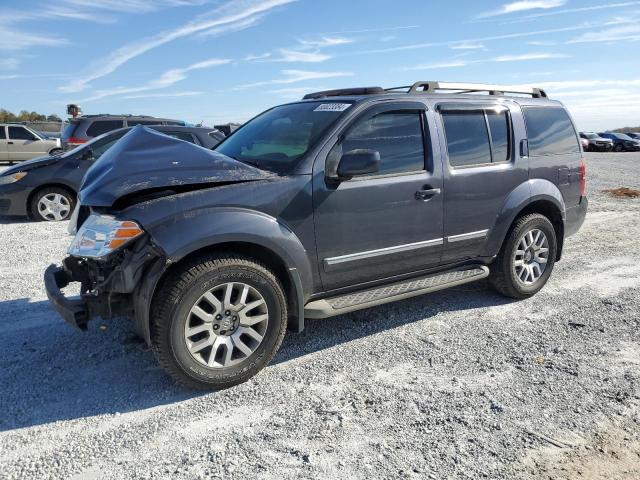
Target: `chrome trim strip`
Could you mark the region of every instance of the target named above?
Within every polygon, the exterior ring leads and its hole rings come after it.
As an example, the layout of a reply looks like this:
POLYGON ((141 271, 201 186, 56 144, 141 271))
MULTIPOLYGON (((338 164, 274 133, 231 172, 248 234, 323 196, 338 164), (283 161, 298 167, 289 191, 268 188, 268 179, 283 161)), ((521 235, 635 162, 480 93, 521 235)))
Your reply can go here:
POLYGON ((324 262, 326 266, 330 266, 347 262, 364 259, 380 256, 404 252, 429 247, 443 245, 445 239, 441 238, 408 244, 361 252, 336 257, 326 258, 325 257, 324 262))
POLYGON ((486 237, 489 230, 485 228, 485 230, 471 232, 452 236, 447 237, 447 243, 452 243, 469 240, 474 239, 482 238, 486 237))

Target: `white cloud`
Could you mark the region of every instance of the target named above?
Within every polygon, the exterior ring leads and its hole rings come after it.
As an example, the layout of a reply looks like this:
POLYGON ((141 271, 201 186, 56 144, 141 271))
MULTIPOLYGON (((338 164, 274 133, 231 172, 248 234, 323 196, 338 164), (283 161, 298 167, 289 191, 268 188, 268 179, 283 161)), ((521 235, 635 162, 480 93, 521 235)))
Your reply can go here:
POLYGON ((270 59, 269 61, 280 62, 295 62, 314 63, 323 62, 333 57, 327 54, 323 54, 318 52, 309 52, 292 50, 284 49, 279 49, 280 57, 270 59))
POLYGON ((195 20, 175 29, 163 32, 153 36, 126 45, 114 51, 106 57, 95 61, 85 75, 61 88, 64 92, 77 92, 85 89, 90 82, 105 76, 113 72, 123 65, 135 58, 151 50, 170 42, 215 28, 221 29, 217 33, 222 33, 226 29, 233 30, 240 23, 245 22, 251 17, 265 13, 277 7, 291 3, 296 0, 232 0, 208 15, 199 17, 195 20))
POLYGON ((353 43, 353 39, 342 37, 320 37, 322 38, 311 40, 299 40, 299 43, 306 46, 317 48, 323 48, 328 47, 348 44, 353 43))
POLYGON ((259 54, 250 54, 245 57, 244 60, 247 61, 263 60, 269 58, 272 54, 268 52, 269 53, 259 54))
POLYGON ((569 41, 570 44, 577 43, 613 43, 623 41, 636 41, 640 40, 640 26, 639 22, 634 24, 618 26, 612 28, 596 31, 589 31, 569 41))
POLYGON ((166 88, 171 86, 187 78, 187 73, 195 70, 199 70, 211 68, 231 63, 231 61, 226 59, 211 59, 196 63, 183 68, 173 69, 166 71, 157 79, 151 81, 144 85, 135 87, 119 87, 99 90, 89 97, 82 99, 81 102, 89 102, 98 100, 112 96, 116 96, 166 88))
POLYGON ((288 84, 301 82, 311 80, 322 79, 351 76, 354 74, 350 72, 319 72, 295 70, 284 70, 280 72, 284 75, 284 78, 275 79, 271 80, 242 85, 235 87, 234 90, 246 89, 261 86, 279 84, 288 84))
POLYGON ((22 31, 12 28, 4 27, 0 24, 0 51, 4 50, 7 51, 28 49, 32 47, 49 47, 66 45, 68 43, 66 39, 56 36, 48 36, 22 31))
POLYGON ((527 53, 529 54, 515 55, 505 55, 496 57, 490 60, 494 62, 504 62, 521 61, 534 60, 549 59, 568 58, 569 56, 565 54, 539 53, 527 53))
POLYGON ((539 9, 548 9, 560 7, 567 3, 567 0, 522 0, 502 5, 499 9, 481 14, 478 18, 486 18, 518 12, 539 9))
MULTIPOLYGON (((536 19, 550 16, 565 15, 576 13, 588 12, 606 9, 607 10, 612 10, 640 5, 640 1, 628 1, 630 2, 612 3, 583 7, 564 9, 541 13, 525 15, 521 17, 504 22, 508 24, 524 22, 536 19)), ((490 20, 494 21, 497 19, 492 19, 490 20)))
POLYGON ((403 71, 424 70, 436 69, 455 68, 463 67, 471 65, 491 63, 499 63, 538 60, 564 58, 568 58, 568 56, 564 54, 540 53, 526 53, 528 54, 514 55, 506 55, 485 59, 462 61, 455 61, 438 63, 424 64, 411 67, 402 68, 403 71))
POLYGON ((7 70, 13 70, 17 69, 18 66, 20 62, 21 61, 16 58, 3 58, 5 59, 0 59, 0 69, 7 70))
POLYGON ((184 91, 182 92, 168 92, 141 94, 123 96, 122 99, 130 99, 153 98, 181 97, 195 96, 199 96, 205 93, 201 91, 184 91))
POLYGON ((453 43, 449 45, 449 48, 453 50, 471 50, 484 49, 486 48, 483 43, 477 42, 461 42, 457 43, 453 43))

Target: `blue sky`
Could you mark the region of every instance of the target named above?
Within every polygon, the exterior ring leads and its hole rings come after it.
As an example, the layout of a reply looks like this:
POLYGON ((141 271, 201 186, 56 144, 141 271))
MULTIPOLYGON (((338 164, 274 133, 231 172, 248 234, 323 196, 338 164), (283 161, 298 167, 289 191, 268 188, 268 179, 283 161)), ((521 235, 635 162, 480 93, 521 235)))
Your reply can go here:
POLYGON ((418 80, 445 80, 540 86, 569 107, 580 129, 593 130, 640 124, 640 1, 522 0, 518 1, 330 0, 62 0, 3 0, 0 4, 0 106, 16 112, 23 109, 64 115, 66 103, 79 102, 85 113, 133 113, 157 115, 210 124, 226 121, 244 121, 272 105, 295 100, 306 92, 329 88, 378 85, 387 87, 410 84, 418 80))

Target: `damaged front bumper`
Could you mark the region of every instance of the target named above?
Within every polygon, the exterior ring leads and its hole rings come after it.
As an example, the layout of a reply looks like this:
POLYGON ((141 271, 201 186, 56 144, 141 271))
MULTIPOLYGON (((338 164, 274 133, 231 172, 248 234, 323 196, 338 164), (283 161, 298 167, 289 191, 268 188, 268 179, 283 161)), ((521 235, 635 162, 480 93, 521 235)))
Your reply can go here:
POLYGON ((97 260, 70 256, 64 259, 62 266, 50 265, 44 272, 44 282, 47 296, 52 306, 68 323, 81 330, 86 330, 88 322, 92 319, 99 317, 105 320, 121 316, 131 316, 148 318, 148 302, 142 303, 135 297, 141 289, 149 290, 146 285, 151 281, 154 287, 160 275, 154 272, 164 272, 165 259, 160 251, 145 238, 135 244, 132 248, 104 260, 97 260), (66 296, 62 289, 74 283, 80 283, 80 294, 75 296, 66 296))

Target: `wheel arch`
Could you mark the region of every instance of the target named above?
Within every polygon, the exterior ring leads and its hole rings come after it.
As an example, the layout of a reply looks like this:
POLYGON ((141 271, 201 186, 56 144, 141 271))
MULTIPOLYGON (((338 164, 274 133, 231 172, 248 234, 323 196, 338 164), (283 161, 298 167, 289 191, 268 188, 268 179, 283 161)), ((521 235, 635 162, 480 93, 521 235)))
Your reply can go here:
POLYGON ((548 217, 554 227, 556 234, 558 246, 556 260, 560 260, 564 243, 566 211, 563 197, 556 185, 546 179, 532 179, 515 188, 507 198, 497 219, 496 224, 489 237, 485 254, 489 256, 495 256, 500 250, 504 241, 518 218, 531 213, 538 213, 548 217))

